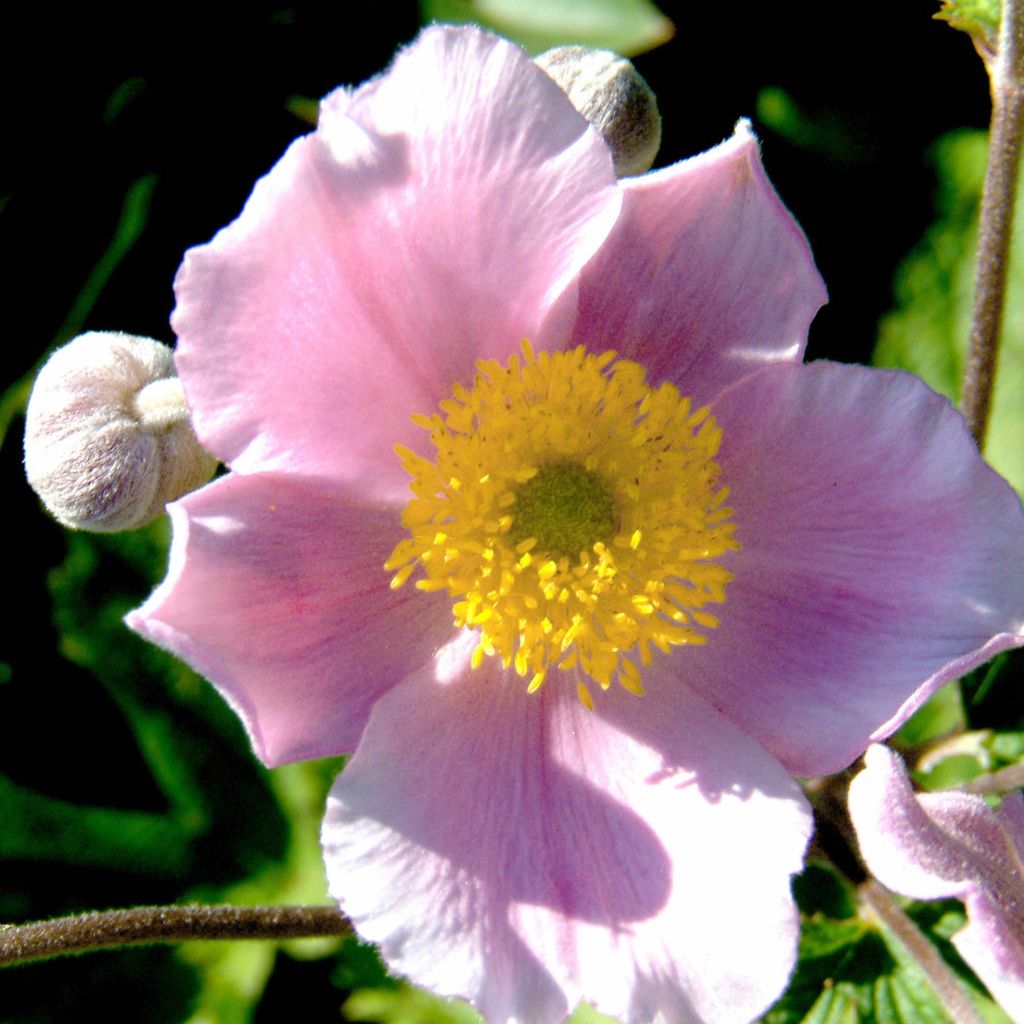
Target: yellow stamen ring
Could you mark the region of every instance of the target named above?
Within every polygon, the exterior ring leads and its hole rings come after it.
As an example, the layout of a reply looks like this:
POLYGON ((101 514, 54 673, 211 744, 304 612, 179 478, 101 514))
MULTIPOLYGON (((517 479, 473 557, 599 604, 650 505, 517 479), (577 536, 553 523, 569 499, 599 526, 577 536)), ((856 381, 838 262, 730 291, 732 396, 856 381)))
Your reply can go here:
POLYGON ((506 365, 480 360, 472 390, 457 384, 437 415, 412 417, 429 432, 437 454, 433 463, 402 446, 395 448, 411 478, 412 497, 402 517, 409 536, 397 545, 385 565, 397 589, 419 568, 418 589, 450 593, 456 626, 477 630, 480 638, 470 663, 477 668, 486 656, 498 656, 537 691, 551 669, 576 670, 579 698, 591 707, 585 676, 607 690, 614 677, 630 693, 644 693, 636 663, 623 655, 636 649, 642 664, 650 665, 652 646, 666 653, 676 646, 704 643, 719 620, 702 607, 723 601, 731 574, 714 560, 739 547, 715 457, 722 432, 706 407, 695 411, 674 386, 647 387, 643 368, 608 351, 592 356, 582 348, 537 356, 527 341, 506 365))

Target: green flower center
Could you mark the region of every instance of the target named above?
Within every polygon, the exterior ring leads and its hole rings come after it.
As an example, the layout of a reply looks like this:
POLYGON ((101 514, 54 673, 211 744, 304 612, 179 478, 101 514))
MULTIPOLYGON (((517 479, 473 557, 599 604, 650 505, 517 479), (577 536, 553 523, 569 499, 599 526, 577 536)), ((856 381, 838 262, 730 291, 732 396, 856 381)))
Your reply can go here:
POLYGON ((542 466, 535 475, 516 490, 514 504, 510 510, 513 517, 509 535, 513 545, 532 537, 536 539, 536 550, 557 557, 566 556, 574 559, 582 552, 591 551, 595 542, 610 542, 616 532, 615 508, 611 492, 596 474, 575 463, 563 462, 542 466))

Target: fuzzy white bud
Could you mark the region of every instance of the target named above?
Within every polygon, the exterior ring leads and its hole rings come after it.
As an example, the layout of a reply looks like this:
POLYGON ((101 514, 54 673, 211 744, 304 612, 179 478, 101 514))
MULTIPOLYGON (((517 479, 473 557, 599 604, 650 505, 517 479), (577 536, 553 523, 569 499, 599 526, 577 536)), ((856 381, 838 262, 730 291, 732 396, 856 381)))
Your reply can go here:
POLYGON ((116 532, 143 526, 163 513, 165 504, 210 480, 218 461, 200 446, 194 434, 170 348, 152 339, 113 332, 90 332, 79 336, 51 355, 36 379, 26 414, 25 467, 29 482, 53 516, 65 526, 98 532, 116 532))
POLYGON ((612 151, 616 173, 620 177, 644 174, 654 163, 661 141, 661 122, 654 93, 629 60, 607 50, 595 50, 580 46, 564 46, 550 49, 534 60, 563 90, 578 111, 597 128, 612 151))

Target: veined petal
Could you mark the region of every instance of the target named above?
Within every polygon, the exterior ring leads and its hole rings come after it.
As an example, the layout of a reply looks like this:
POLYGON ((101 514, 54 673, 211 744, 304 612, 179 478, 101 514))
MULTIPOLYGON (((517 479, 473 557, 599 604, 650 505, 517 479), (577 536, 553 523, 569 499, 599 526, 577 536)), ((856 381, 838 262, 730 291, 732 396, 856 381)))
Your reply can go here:
POLYGON ((1024 514, 1010 487, 981 461, 960 417, 947 402, 910 375, 819 363, 769 368, 738 383, 712 404, 724 434, 719 459, 742 550, 721 559, 735 575, 717 614, 721 624, 705 644, 672 661, 681 675, 798 775, 835 772, 854 759, 870 741, 890 734, 947 679, 955 678, 1004 649, 1024 644, 1024 514))
POLYGON ((286 470, 358 482, 366 493, 400 500, 406 479, 391 450, 396 441, 418 446, 422 434, 408 420, 414 412, 431 413, 456 381, 471 382, 477 357, 507 356, 524 336, 538 337, 542 318, 607 235, 621 204, 607 148, 552 81, 515 46, 477 30, 436 26, 399 54, 389 72, 352 92, 340 90, 324 101, 318 131, 294 143, 276 167, 258 184, 240 217, 207 245, 190 251, 176 281, 178 304, 173 321, 179 340, 177 362, 201 441, 236 470, 286 470))
POLYGON ((732 138, 704 153, 648 175, 623 180, 623 210, 611 235, 581 277, 578 317, 573 340, 596 349, 611 347, 646 366, 651 382, 670 381, 701 405, 739 378, 770 363, 801 361, 811 320, 827 296, 803 233, 777 196, 762 167, 757 141, 746 121, 740 121, 732 138))
POLYGON ((125 620, 137 632, 188 661, 214 684, 242 718, 258 756, 268 765, 355 750, 373 702, 383 693, 429 661, 452 634, 450 605, 442 596, 391 590, 383 565, 401 530, 399 511, 358 503, 336 488, 289 474, 228 475, 170 506, 174 538, 167 578, 143 606, 125 620))
POLYGON ((915 795, 900 761, 888 748, 875 744, 865 755, 866 768, 850 783, 849 804, 861 851, 870 870, 883 884, 903 895, 919 899, 957 897, 965 903, 969 923, 951 939, 956 947, 1016 1023, 1024 1022, 1024 799, 1019 792, 1006 797, 996 811, 979 796, 947 791, 915 795))
POLYGON ((675 1024, 748 1021, 769 1004, 783 988, 795 956, 798 923, 789 888, 789 876, 799 869, 811 822, 799 789, 774 760, 697 697, 677 685, 642 700, 614 689, 603 695, 597 714, 583 709, 567 676, 551 680, 535 695, 489 660, 477 671, 468 671, 471 634, 447 649, 436 668, 394 689, 377 704, 359 749, 332 791, 323 833, 330 888, 365 937, 379 943, 391 966, 439 993, 469 997, 493 1024, 509 1021, 555 1024, 583 997, 627 1022, 649 1021, 659 1012, 675 1024), (758 857, 749 857, 750 838, 756 837, 758 857))

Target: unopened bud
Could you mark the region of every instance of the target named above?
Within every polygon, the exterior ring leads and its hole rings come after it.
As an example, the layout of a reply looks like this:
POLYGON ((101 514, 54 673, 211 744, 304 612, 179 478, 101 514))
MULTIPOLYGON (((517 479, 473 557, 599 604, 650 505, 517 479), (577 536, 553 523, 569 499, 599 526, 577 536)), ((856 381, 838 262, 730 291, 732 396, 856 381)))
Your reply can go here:
POLYGON ((661 142, 661 122, 654 93, 629 60, 607 50, 595 50, 579 46, 561 46, 547 51, 536 58, 536 63, 561 87, 575 107, 601 133, 612 152, 616 174, 620 177, 642 174, 652 167, 661 142))
POLYGON ((170 348, 152 339, 111 332, 91 332, 78 336, 51 356, 37 377, 26 412, 25 467, 29 482, 53 516, 66 526, 98 532, 116 532, 143 526, 163 513, 165 504, 210 480, 218 461, 200 446, 194 434, 170 348))

